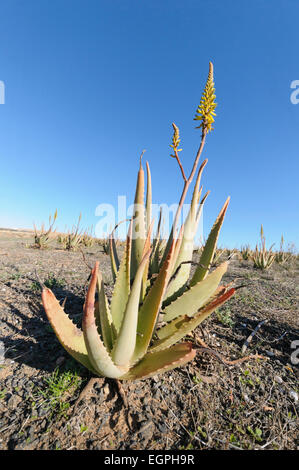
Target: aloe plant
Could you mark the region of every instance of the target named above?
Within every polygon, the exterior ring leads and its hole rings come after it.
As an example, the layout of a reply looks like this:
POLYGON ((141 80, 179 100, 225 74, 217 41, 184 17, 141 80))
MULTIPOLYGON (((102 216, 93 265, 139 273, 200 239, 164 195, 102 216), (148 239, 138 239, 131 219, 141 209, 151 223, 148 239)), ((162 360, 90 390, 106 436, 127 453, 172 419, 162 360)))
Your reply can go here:
POLYGON ((240 254, 241 259, 245 260, 249 260, 252 256, 252 251, 249 244, 242 246, 241 245, 240 254))
POLYGON ((283 234, 281 237, 280 248, 278 252, 276 252, 275 256, 275 260, 277 263, 284 264, 288 262, 292 259, 292 253, 293 252, 284 250, 284 241, 283 234))
POLYGON ((252 253, 251 257, 254 263, 254 267, 264 270, 265 270, 269 269, 275 260, 275 253, 271 251, 274 245, 273 243, 267 251, 266 246, 266 242, 264 234, 263 225, 261 225, 260 235, 261 241, 259 247, 257 243, 255 250, 252 253))
POLYGON ((229 263, 224 262, 214 270, 210 270, 219 234, 230 199, 225 203, 213 226, 201 253, 199 262, 190 280, 190 273, 195 234, 207 194, 201 199, 200 179, 207 160, 203 162, 198 171, 189 212, 186 219, 179 229, 179 216, 189 187, 196 172, 207 134, 210 130, 216 106, 212 64, 210 64, 208 79, 195 120, 201 120, 201 143, 188 179, 178 156, 180 139, 178 126, 173 125, 174 132, 172 144, 173 156, 178 162, 184 181, 184 186, 171 232, 167 242, 161 250, 160 230, 162 214, 152 243, 153 221, 151 217, 151 177, 148 162, 146 201, 144 201, 145 179, 141 155, 135 194, 133 216, 130 222, 123 257, 119 259, 113 231, 110 237, 109 249, 114 285, 111 301, 107 298, 98 261, 94 266, 83 310, 82 330, 74 325, 50 289, 44 288, 42 294, 43 305, 49 320, 62 346, 78 361, 95 374, 121 380, 131 380, 142 379, 184 365, 195 357, 196 351, 190 342, 182 340, 219 307, 227 301, 235 292, 234 288, 219 285, 229 263))
POLYGON ((83 241, 83 235, 79 232, 79 228, 82 215, 81 213, 80 213, 76 227, 73 227, 72 230, 67 233, 65 240, 65 249, 68 251, 75 251, 82 245, 83 241))
POLYGON ((49 227, 46 231, 44 223, 41 225, 41 229, 39 231, 36 227, 34 223, 34 243, 33 247, 41 249, 43 249, 47 248, 51 240, 51 235, 56 231, 53 231, 53 227, 57 218, 57 208, 56 210, 53 217, 53 221, 52 222, 52 217, 50 214, 49 219, 49 227))
POLYGON ((95 243, 95 239, 92 234, 93 230, 93 227, 89 228, 91 229, 86 230, 83 234, 81 238, 81 243, 86 247, 92 247, 95 243))
POLYGON ((104 238, 96 239, 97 244, 102 248, 102 252, 107 255, 109 255, 109 238, 108 237, 104 238))
MULTIPOLYGON (((214 254, 212 262, 214 266, 219 264, 222 257, 227 254, 227 249, 217 248, 217 246, 214 254)), ((229 254, 228 256, 230 256, 229 254)))

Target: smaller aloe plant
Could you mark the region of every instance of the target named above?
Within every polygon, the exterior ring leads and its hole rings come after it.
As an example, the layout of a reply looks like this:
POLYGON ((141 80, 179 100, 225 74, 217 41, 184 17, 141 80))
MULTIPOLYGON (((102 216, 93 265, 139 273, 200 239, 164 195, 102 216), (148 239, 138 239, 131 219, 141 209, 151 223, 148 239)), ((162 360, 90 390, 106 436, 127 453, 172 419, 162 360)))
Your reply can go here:
POLYGON ((226 254, 226 250, 225 249, 217 248, 216 247, 212 262, 213 265, 217 265, 219 264, 222 257, 226 254))
POLYGON ((224 253, 227 258, 230 259, 236 255, 238 251, 236 248, 230 249, 231 248, 226 248, 225 250, 224 248, 224 253))
POLYGON ((33 247, 35 248, 42 249, 48 248, 49 244, 51 241, 51 236, 55 231, 53 233, 53 227, 55 223, 57 216, 57 208, 54 214, 53 220, 52 222, 52 217, 50 214, 49 219, 49 227, 46 231, 44 224, 44 222, 41 226, 41 228, 39 231, 36 227, 34 223, 34 243, 33 247))
POLYGON ((110 243, 109 241, 109 237, 105 238, 97 239, 97 244, 101 247, 104 254, 109 255, 109 247, 110 243))
POLYGON ((82 234, 81 241, 82 245, 83 245, 86 247, 92 247, 95 243, 95 239, 92 235, 93 228, 91 226, 91 228, 87 230, 82 234))
POLYGON ((66 249, 67 239, 67 234, 59 234, 57 237, 57 243, 62 246, 63 249, 66 249))
POLYGON ((252 251, 249 244, 243 246, 241 246, 240 253, 242 259, 244 260, 248 260, 250 259, 252 255, 252 251))
POLYGON ((292 253, 289 251, 285 251, 284 248, 284 239, 282 234, 281 239, 279 253, 278 251, 275 255, 275 260, 277 263, 284 264, 288 262, 292 259, 292 253))
POLYGON ((267 251, 266 246, 266 242, 263 229, 263 225, 261 225, 261 229, 260 233, 261 241, 259 247, 257 243, 255 250, 254 250, 252 254, 251 257, 254 263, 254 267, 264 270, 265 270, 269 269, 275 260, 275 254, 272 250, 272 249, 274 245, 273 243, 267 251))
POLYGON ((78 221, 77 226, 72 228, 72 231, 67 233, 66 235, 65 242, 65 249, 68 251, 77 251, 82 243, 83 236, 79 230, 80 223, 82 215, 81 212, 78 219, 78 221))

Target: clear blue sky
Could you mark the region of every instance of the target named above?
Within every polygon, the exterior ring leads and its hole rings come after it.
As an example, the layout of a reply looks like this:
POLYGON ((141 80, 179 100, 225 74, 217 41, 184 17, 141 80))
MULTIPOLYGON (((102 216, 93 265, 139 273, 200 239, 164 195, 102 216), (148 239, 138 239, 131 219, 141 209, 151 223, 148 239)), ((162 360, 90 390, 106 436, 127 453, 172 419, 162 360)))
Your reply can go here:
POLYGON ((282 232, 286 241, 298 244, 299 107, 290 102, 291 82, 299 79, 298 0, 104 0, 2 0, 0 36, 0 80, 5 83, 5 104, 0 106, 0 195, 1 199, 0 226, 31 228, 34 220, 38 225, 58 208, 57 228, 61 230, 75 223, 81 211, 83 227, 97 224, 95 209, 99 203, 116 204, 118 195, 127 195, 131 201, 134 194, 139 155, 142 149, 147 149, 145 157, 151 164, 154 203, 177 203, 182 187, 182 181, 175 161, 169 157, 173 121, 180 127, 182 150, 180 155, 188 173, 200 140, 200 134, 193 119, 207 77, 209 60, 214 63, 217 103, 215 129, 208 137, 203 157, 210 159, 203 176, 204 190, 211 189, 204 213, 204 228, 206 234, 227 196, 232 197, 218 245, 235 247, 247 243, 256 244, 262 222, 267 242, 279 244, 282 232))

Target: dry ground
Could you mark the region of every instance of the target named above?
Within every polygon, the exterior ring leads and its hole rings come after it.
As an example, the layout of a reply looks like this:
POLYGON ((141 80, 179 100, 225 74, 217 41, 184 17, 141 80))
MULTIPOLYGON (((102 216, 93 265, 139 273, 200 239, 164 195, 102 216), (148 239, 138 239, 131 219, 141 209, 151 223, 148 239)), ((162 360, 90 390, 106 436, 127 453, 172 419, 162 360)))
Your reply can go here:
POLYGON ((98 259, 101 264, 108 295, 112 288, 109 259, 98 246, 85 249, 85 262, 80 252, 70 253, 54 247, 43 251, 27 247, 33 240, 29 233, 0 231, 0 449, 244 449, 298 449, 298 366, 294 363, 299 356, 290 346, 298 338, 298 259, 286 265, 274 264, 267 273, 254 269, 250 261, 231 260, 225 281, 234 280, 237 285, 244 285, 227 304, 196 330, 196 336, 204 340, 224 361, 211 354, 199 351, 194 362, 184 367, 151 379, 122 384, 129 406, 125 407, 114 380, 100 379, 82 400, 77 399, 90 377, 89 373, 70 358, 60 345, 49 325, 42 307, 38 277, 49 284, 60 301, 67 297, 66 310, 73 319, 80 324, 83 301, 90 271, 86 263, 91 265, 98 259), (241 349, 250 333, 265 319, 247 348, 245 356, 259 354, 261 359, 252 358, 236 364, 226 363, 243 357, 241 349))

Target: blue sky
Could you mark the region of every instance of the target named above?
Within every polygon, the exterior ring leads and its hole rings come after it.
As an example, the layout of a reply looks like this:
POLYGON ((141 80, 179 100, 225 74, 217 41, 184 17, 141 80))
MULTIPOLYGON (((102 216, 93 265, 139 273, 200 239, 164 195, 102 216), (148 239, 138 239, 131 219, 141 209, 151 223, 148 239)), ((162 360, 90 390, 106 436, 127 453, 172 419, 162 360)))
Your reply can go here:
POLYGON ((203 158, 209 159, 203 178, 204 190, 212 190, 204 210, 204 230, 206 235, 227 196, 232 196, 218 245, 233 247, 257 242, 262 222, 268 244, 276 243, 278 248, 282 232, 286 241, 298 244, 299 105, 291 104, 291 82, 299 79, 298 52, 299 48, 298 27, 299 4, 297 0, 183 0, 2 0, 1 6, 0 49, 0 79, 5 85, 5 104, 0 106, 0 196, 1 200, 0 227, 32 228, 33 221, 39 224, 58 208, 57 228, 61 230, 74 224, 82 211, 82 227, 95 226, 99 220, 94 211, 100 203, 117 204, 117 195, 126 195, 131 204, 134 194, 139 155, 143 149, 147 150, 144 159, 150 162, 153 182, 153 203, 173 204, 177 202, 182 188, 182 180, 175 161, 169 157, 173 121, 180 127, 182 151, 180 155, 188 174, 201 137, 193 119, 207 77, 209 60, 213 61, 218 108, 214 131, 208 136, 203 158))

